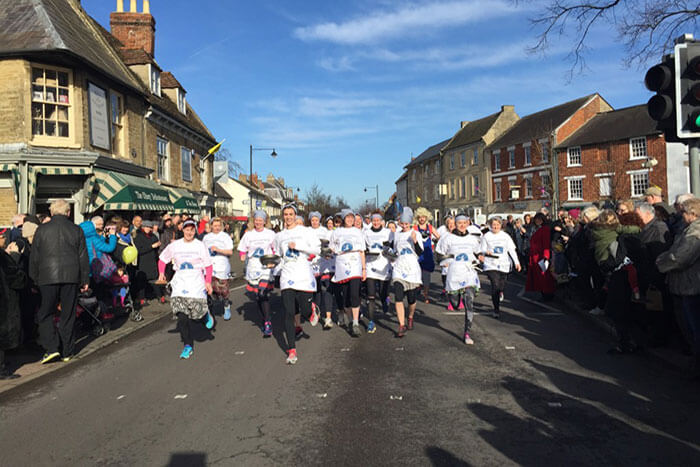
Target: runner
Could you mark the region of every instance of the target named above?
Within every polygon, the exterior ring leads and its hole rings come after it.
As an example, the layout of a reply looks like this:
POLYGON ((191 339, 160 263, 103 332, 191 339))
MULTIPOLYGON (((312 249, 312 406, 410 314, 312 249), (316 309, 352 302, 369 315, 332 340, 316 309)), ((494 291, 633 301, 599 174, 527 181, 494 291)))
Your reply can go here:
POLYGON ((354 214, 354 227, 359 229, 362 230, 364 229, 364 225, 363 223, 362 216, 359 214, 354 214))
POLYGON ((253 213, 253 229, 246 231, 239 243, 238 248, 241 261, 246 262, 245 277, 247 283, 246 290, 251 294, 251 298, 256 301, 263 321, 263 337, 267 338, 272 336, 272 328, 269 296, 274 287, 273 270, 262 265, 260 258, 274 253, 275 232, 265 227, 267 216, 266 211, 258 210, 253 213))
MULTIPOLYGON (((436 252, 437 252, 441 242, 445 239, 448 234, 452 232, 455 228, 455 222, 453 214, 447 214, 444 219, 444 224, 437 229, 438 234, 440 238, 436 246, 436 252)), ((443 289, 441 294, 445 297, 447 293, 446 288, 447 267, 441 265, 441 277, 443 289)), ((448 300, 447 310, 453 311, 452 305, 450 301, 448 300)))
POLYGON ((338 318, 340 323, 346 319, 344 315, 352 313, 352 324, 348 329, 353 337, 360 337, 359 317, 360 305, 360 285, 366 279, 365 244, 361 229, 355 227, 356 217, 352 210, 345 209, 340 213, 344 221, 344 226, 331 232, 330 248, 336 255, 335 273, 332 282, 336 283, 336 300, 338 308, 338 318))
POLYGON ((333 296, 330 289, 331 285, 330 280, 333 274, 335 266, 335 259, 327 255, 323 256, 323 247, 329 247, 331 233, 325 228, 321 226, 321 221, 322 215, 318 212, 314 211, 309 214, 309 220, 311 225, 310 229, 314 233, 321 243, 322 249, 322 253, 312 261, 312 266, 317 282, 317 290, 314 295, 314 304, 319 312, 323 310, 325 314, 323 329, 327 330, 333 327, 333 322, 331 317, 333 296))
POLYGON ((511 271, 511 259, 515 266, 516 271, 520 271, 521 267, 519 262, 515 245, 510 236, 502 230, 502 221, 500 217, 492 217, 488 222, 490 230, 484 234, 481 240, 481 255, 479 260, 485 264, 483 268, 491 283, 491 295, 494 308, 494 317, 500 320, 500 303, 504 298, 504 292, 508 273, 511 271))
POLYGON ((275 251, 279 252, 282 259, 280 266, 280 280, 281 296, 285 313, 285 332, 287 340, 288 350, 287 364, 293 364, 297 362, 295 327, 295 315, 297 306, 304 317, 308 319, 312 326, 316 326, 319 319, 312 306, 313 294, 317 289, 316 283, 309 258, 320 254, 320 242, 311 230, 297 224, 297 208, 295 204, 288 204, 282 209, 284 225, 284 229, 275 235, 275 251))
POLYGON ((417 223, 413 228, 421 234, 423 245, 423 250, 419 257, 419 262, 421 269, 421 276, 423 288, 423 298, 425 303, 429 303, 429 292, 431 280, 431 275, 435 268, 433 253, 433 241, 439 241, 439 236, 433 226, 429 223, 430 213, 426 208, 421 207, 416 210, 417 223))
POLYGON ((461 214, 455 218, 456 227, 451 234, 442 237, 437 246, 436 251, 441 254, 448 256, 441 264, 448 267, 446 287, 449 303, 452 310, 456 309, 465 310, 464 334, 464 343, 473 346, 474 342, 470 336, 470 332, 474 314, 474 299, 480 286, 478 275, 473 264, 477 258, 476 253, 480 252, 480 240, 468 231, 469 218, 465 215, 461 214))
POLYGON ((367 255, 366 266, 367 272, 366 276, 367 296, 367 314, 369 321, 367 327, 367 332, 371 334, 376 331, 376 326, 374 320, 374 312, 376 304, 377 295, 382 305, 382 309, 385 314, 389 311, 387 302, 389 283, 391 276, 391 266, 387 258, 381 254, 384 246, 391 246, 393 239, 393 235, 390 230, 382 226, 383 221, 382 216, 379 212, 375 212, 371 217, 371 227, 363 233, 367 250, 367 255))
POLYGON ((201 323, 203 318, 207 317, 205 327, 210 330, 214 324, 213 317, 208 313, 207 294, 212 295, 212 259, 203 243, 195 238, 197 227, 195 220, 189 219, 183 223, 183 238, 175 241, 166 247, 160 255, 158 265, 160 283, 166 281, 165 270, 167 264, 174 260, 175 273, 170 283, 172 289, 170 302, 173 313, 178 319, 177 326, 184 345, 180 358, 189 359, 193 352, 193 340, 192 335, 193 327, 201 323))
POLYGON ((211 228, 211 233, 204 236, 203 242, 212 257, 213 267, 213 277, 212 281, 213 297, 223 302, 224 306, 224 320, 228 321, 231 317, 231 303, 229 299, 229 287, 228 282, 231 269, 230 258, 233 253, 233 242, 230 236, 223 231, 223 223, 221 219, 217 217, 210 220, 211 228))
POLYGON ((333 220, 333 216, 328 216, 325 220, 326 229, 330 232, 331 231, 335 229, 334 221, 333 220))
POLYGON ((392 285, 395 298, 395 304, 399 327, 396 337, 403 338, 407 330, 413 330, 413 319, 416 307, 417 294, 421 286, 421 268, 417 258, 423 253, 423 243, 419 232, 412 228, 413 213, 410 207, 404 207, 400 220, 401 231, 394 234, 393 249, 398 256, 392 265, 392 285), (403 300, 405 296, 408 303, 408 324, 406 327, 404 305, 403 300))

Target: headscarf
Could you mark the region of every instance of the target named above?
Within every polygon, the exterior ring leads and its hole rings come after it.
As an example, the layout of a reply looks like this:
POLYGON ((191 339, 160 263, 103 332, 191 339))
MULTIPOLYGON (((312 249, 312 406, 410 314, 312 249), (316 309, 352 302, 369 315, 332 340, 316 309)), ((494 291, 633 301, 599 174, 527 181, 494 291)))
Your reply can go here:
POLYGON ((322 220, 322 216, 320 212, 316 211, 313 211, 309 213, 309 221, 311 221, 311 219, 315 217, 319 219, 320 222, 322 220))
POLYGON ((407 223, 411 224, 413 221, 413 211, 410 207, 406 206, 405 206, 401 215, 400 220, 403 223, 407 223))
POLYGON ((382 220, 382 215, 378 213, 375 213, 371 215, 370 219, 372 220, 377 219, 382 220))
POLYGON ((267 214, 265 211, 261 210, 256 210, 253 215, 253 218, 260 218, 264 220, 265 222, 267 219, 267 214))

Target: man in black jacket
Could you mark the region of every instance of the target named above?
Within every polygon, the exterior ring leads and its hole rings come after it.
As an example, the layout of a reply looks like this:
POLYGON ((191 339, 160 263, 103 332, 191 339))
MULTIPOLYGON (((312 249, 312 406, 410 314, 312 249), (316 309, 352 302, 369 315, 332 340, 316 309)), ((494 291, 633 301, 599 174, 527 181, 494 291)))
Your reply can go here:
POLYGON ((47 363, 61 356, 65 362, 73 356, 75 340, 74 329, 78 291, 84 292, 88 289, 89 279, 89 262, 85 238, 82 229, 73 223, 68 217, 70 213, 70 206, 65 200, 58 200, 50 205, 51 220, 37 229, 32 247, 29 272, 31 277, 39 287, 41 298, 41 304, 37 318, 39 334, 39 342, 46 351, 41 363, 47 363), (60 319, 58 336, 54 324, 54 314, 60 302, 60 319), (59 353, 59 344, 63 345, 59 353))

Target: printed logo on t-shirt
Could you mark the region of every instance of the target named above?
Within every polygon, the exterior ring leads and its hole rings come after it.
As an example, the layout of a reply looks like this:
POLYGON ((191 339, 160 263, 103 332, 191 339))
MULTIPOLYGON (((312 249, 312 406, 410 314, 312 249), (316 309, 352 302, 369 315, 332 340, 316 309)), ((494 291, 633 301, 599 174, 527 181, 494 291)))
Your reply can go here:
POLYGON ((405 248, 400 251, 400 255, 411 254, 413 253, 413 250, 409 248, 405 248))
POLYGON ((180 265, 180 270, 183 270, 194 269, 192 264, 188 262, 185 262, 180 265))
POLYGON ((494 247, 494 253, 497 254, 502 254, 504 252, 504 248, 501 246, 498 246, 494 247))
POLYGON ((253 252, 252 257, 258 258, 263 256, 264 255, 264 251, 262 248, 258 248, 253 252))
POLYGON ((380 250, 382 249, 382 245, 378 243, 375 243, 371 245, 370 249, 375 250, 380 250))
POLYGON ((467 261, 468 259, 468 255, 464 253, 457 255, 455 259, 457 261, 467 261))
POLYGON ((346 252, 351 251, 353 248, 351 243, 344 243, 341 248, 341 251, 346 252))
POLYGON ((298 250, 290 249, 289 248, 285 254, 285 256, 288 258, 293 258, 291 259, 298 258, 300 254, 298 250))

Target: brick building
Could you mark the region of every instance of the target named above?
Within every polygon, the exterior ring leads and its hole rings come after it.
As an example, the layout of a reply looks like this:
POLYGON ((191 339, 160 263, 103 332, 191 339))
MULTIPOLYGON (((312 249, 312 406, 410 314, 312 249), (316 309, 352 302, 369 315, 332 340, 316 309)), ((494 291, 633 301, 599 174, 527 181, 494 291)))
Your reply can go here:
POLYGON ((78 0, 16 0, 5 4, 0 24, 0 114, 0 225, 7 225, 12 212, 46 212, 50 201, 64 198, 73 205, 73 214, 77 222, 90 213, 108 211, 154 211, 177 210, 198 213, 213 210, 212 157, 204 158, 208 149, 216 144, 215 139, 187 102, 184 87, 170 74, 164 72, 154 59, 155 21, 150 13, 150 1, 144 0, 142 12, 135 11, 136 1, 131 1, 132 11, 123 12, 123 0, 117 0, 117 11, 110 16, 111 34, 85 12, 78 0))
POLYGON ((491 167, 489 159, 484 152, 484 148, 491 143, 513 125, 519 118, 514 110, 514 106, 502 106, 500 111, 486 117, 470 122, 462 122, 460 130, 452 137, 442 150, 443 183, 447 185, 447 192, 444 198, 444 204, 443 211, 453 213, 464 211, 478 219, 492 201, 492 192, 488 189, 491 175, 491 167))
POLYGON ((683 144, 667 144, 662 133, 656 129, 656 122, 649 117, 646 104, 599 113, 554 148, 558 155, 559 190, 561 205, 565 207, 578 207, 596 201, 615 201, 629 199, 641 199, 649 185, 660 186, 666 200, 688 191, 687 172, 687 159, 683 144))
POLYGON ((544 205, 557 204, 557 164, 552 155, 552 149, 600 112, 612 110, 611 106, 597 93, 528 115, 520 119, 485 149, 490 158, 492 177, 493 202, 489 207, 487 214, 500 213, 517 213, 537 211, 544 205))
POLYGON ((440 220, 441 206, 441 201, 440 187, 442 178, 441 171, 441 151, 451 139, 447 139, 429 147, 404 167, 407 176, 406 181, 406 191, 408 195, 406 206, 410 206, 414 210, 419 207, 424 207, 430 211, 434 220, 440 220))

